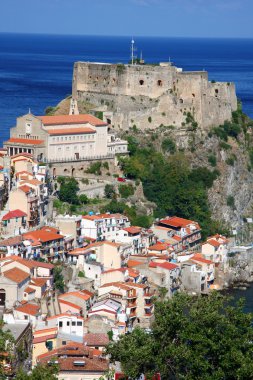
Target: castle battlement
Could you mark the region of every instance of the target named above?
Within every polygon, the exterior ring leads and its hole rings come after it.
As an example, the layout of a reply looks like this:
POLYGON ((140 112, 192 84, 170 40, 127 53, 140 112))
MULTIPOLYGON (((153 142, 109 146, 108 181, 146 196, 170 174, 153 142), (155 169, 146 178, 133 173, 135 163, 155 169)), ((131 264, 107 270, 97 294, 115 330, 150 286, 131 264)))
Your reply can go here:
POLYGON ((207 128, 211 126, 221 124, 231 119, 232 113, 237 107, 237 101, 234 84, 222 82, 215 83, 208 81, 208 73, 204 71, 192 71, 188 72, 176 67, 170 62, 164 62, 158 65, 141 65, 76 62, 74 66, 72 96, 78 100, 87 100, 98 107, 107 103, 107 110, 113 112, 112 124, 128 129, 133 122, 137 127, 143 129, 153 127, 157 127, 161 124, 166 125, 174 125, 180 127, 184 126, 186 113, 190 113, 202 128, 207 128), (152 125, 148 124, 146 119, 152 115, 152 125))

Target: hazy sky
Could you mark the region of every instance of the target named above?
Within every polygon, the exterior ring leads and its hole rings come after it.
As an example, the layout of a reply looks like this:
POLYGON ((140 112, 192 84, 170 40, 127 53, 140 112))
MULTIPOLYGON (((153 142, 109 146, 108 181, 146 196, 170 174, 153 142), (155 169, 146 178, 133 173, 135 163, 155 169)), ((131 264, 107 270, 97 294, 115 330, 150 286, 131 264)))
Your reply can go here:
POLYGON ((179 36, 212 37, 253 37, 253 0, 0 0, 0 32, 48 33, 53 34, 72 34, 146 36, 179 36))

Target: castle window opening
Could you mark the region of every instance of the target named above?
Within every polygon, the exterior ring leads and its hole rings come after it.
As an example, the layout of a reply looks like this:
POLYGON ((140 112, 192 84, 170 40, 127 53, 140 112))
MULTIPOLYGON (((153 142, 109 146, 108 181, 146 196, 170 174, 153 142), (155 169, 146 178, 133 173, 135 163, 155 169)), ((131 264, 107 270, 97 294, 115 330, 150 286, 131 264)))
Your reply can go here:
POLYGON ((218 94, 219 90, 218 92, 218 89, 215 89, 215 93, 218 94))
POLYGON ((160 88, 162 85, 162 80, 158 80, 158 81, 157 83, 160 88))
POLYGON ((144 85, 144 80, 140 80, 139 83, 141 86, 144 85))
POLYGON ((64 171, 65 172, 69 171, 65 168, 64 171))
POLYGON ((196 94, 192 93, 192 96, 195 97, 195 95, 196 94))
POLYGON ((180 99, 180 103, 183 103, 183 99, 181 97, 180 99))
POLYGON ((111 125, 111 119, 107 118, 106 121, 107 119, 107 124, 111 125))

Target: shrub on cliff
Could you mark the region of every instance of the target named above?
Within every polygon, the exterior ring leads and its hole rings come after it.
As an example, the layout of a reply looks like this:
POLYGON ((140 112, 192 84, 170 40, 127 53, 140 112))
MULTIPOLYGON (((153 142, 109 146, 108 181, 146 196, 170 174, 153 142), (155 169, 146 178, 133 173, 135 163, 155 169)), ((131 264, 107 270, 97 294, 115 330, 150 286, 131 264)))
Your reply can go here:
POLYGON ((207 297, 200 296, 196 297, 191 297, 181 293, 174 296, 171 300, 157 302, 155 306, 155 320, 151 334, 139 328, 135 328, 131 334, 121 336, 117 343, 110 343, 107 349, 112 361, 120 361, 125 374, 131 378, 138 378, 144 373, 150 380, 155 373, 160 373, 162 379, 173 380, 241 380, 252 379, 253 367, 253 328, 252 324, 253 314, 243 312, 243 304, 240 300, 234 307, 229 304, 228 299, 217 293, 213 293, 207 297))

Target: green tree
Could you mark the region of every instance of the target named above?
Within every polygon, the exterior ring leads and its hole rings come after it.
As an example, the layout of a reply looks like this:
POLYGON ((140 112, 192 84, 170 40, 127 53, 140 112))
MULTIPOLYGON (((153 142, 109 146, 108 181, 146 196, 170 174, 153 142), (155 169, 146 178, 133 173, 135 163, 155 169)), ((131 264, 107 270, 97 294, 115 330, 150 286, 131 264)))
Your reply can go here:
POLYGON ((59 198, 61 201, 66 202, 73 204, 79 204, 79 199, 77 193, 79 189, 78 183, 74 178, 70 177, 61 177, 60 180, 58 176, 59 184, 60 182, 59 198))
POLYGON ((114 199, 116 194, 115 191, 115 189, 113 185, 111 184, 106 184, 105 186, 104 193, 105 197, 109 199, 114 199))
POLYGON ((120 361, 125 374, 134 379, 144 373, 150 378, 155 372, 160 372, 163 379, 170 380, 248 380, 253 379, 253 331, 252 322, 253 314, 243 312, 243 302, 239 301, 235 306, 231 306, 226 298, 216 292, 207 297, 191 297, 181 293, 176 295, 170 300, 157 302, 155 310, 155 322, 151 333, 147 333, 139 328, 134 329, 132 333, 121 337, 117 343, 112 343, 107 347, 113 361, 120 361))
POLYGON ((79 202, 82 204, 87 204, 89 201, 88 197, 86 196, 88 195, 82 194, 79 196, 79 202))
POLYGON ((174 154, 176 151, 176 146, 175 142, 171 139, 169 138, 167 138, 163 140, 162 144, 162 148, 164 152, 168 152, 172 154, 174 154))
POLYGON ((33 370, 28 375, 25 371, 20 371, 16 374, 15 379, 18 380, 54 380, 59 379, 57 375, 59 370, 57 365, 49 364, 51 365, 40 364, 33 368, 33 370))
POLYGON ((4 369, 2 365, 2 360, 7 358, 6 357, 5 355, 8 354, 8 358, 10 361, 11 363, 12 357, 12 351, 13 347, 14 339, 10 331, 5 331, 3 330, 3 326, 4 324, 2 320, 0 320, 0 379, 6 379, 6 377, 4 373, 4 369))
POLYGON ((60 292, 64 292, 64 285, 65 287, 64 278, 62 272, 62 267, 60 266, 55 266, 54 269, 53 274, 54 272, 54 282, 55 288, 59 290, 60 292))
POLYGON ((134 194, 134 189, 132 185, 127 185, 121 184, 119 187, 119 192, 122 198, 127 198, 132 195, 134 194))

